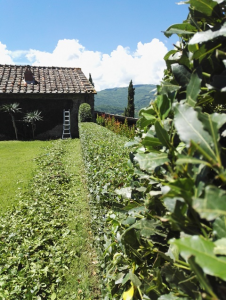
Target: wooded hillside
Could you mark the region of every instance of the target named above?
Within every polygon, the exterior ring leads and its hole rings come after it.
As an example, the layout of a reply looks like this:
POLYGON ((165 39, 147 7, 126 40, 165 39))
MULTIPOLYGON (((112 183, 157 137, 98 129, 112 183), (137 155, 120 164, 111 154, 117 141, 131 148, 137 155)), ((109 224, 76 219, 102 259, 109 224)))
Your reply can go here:
MULTIPOLYGON (((102 90, 103 91, 99 91, 95 97, 95 110, 102 111, 108 113, 119 114, 123 114, 127 105, 128 87, 119 88, 115 88, 102 90)), ((157 86, 150 84, 145 85, 134 85, 135 89, 135 117, 137 117, 140 109, 149 105, 150 101, 154 99, 154 93, 153 89, 157 86)))

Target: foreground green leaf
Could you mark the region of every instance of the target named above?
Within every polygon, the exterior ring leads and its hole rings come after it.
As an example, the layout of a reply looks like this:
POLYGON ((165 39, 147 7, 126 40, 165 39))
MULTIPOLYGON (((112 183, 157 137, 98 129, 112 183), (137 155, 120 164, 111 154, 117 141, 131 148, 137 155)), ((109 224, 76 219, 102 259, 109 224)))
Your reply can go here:
POLYGON ((226 258, 224 257, 214 255, 214 250, 215 246, 213 242, 207 240, 200 236, 194 236, 175 240, 171 240, 170 243, 176 245, 178 248, 182 257, 186 260, 191 256, 195 256, 195 262, 202 268, 205 273, 209 275, 216 276, 226 281, 226 258))
POLYGON ((178 297, 172 293, 168 293, 170 294, 166 294, 159 297, 158 300, 186 300, 189 298, 184 297, 186 298, 182 297, 178 297))
POLYGON ((189 45, 198 44, 196 43, 201 43, 214 40, 214 39, 219 37, 221 36, 225 37, 226 35, 226 24, 225 24, 218 30, 213 30, 211 29, 207 31, 201 32, 196 33, 189 42, 189 45))
POLYGON ((176 63, 174 64, 172 64, 171 69, 172 67, 172 72, 175 78, 179 85, 183 87, 187 86, 190 80, 191 75, 190 71, 184 66, 176 63))
POLYGON ((189 264, 192 270, 195 274, 203 289, 209 293, 213 298, 213 299, 217 299, 217 297, 213 292, 210 285, 209 281, 206 275, 203 271, 201 267, 195 262, 195 258, 196 257, 192 256, 188 258, 188 260, 189 264))
POLYGON ((187 87, 187 90, 186 95, 188 104, 194 107, 196 104, 197 97, 200 92, 201 83, 201 79, 199 75, 197 73, 193 73, 191 76, 191 79, 187 87))
POLYGON ((135 155, 135 159, 139 164, 141 169, 146 171, 150 171, 155 169, 156 167, 160 166, 169 161, 168 156, 166 153, 153 153, 141 154, 139 153, 135 155))
POLYGON ((155 103, 156 103, 156 107, 158 108, 160 118, 162 119, 160 120, 164 120, 168 115, 171 109, 171 102, 169 98, 168 98, 166 94, 158 96, 155 103))
POLYGON ((192 164, 203 164, 208 166, 211 167, 211 165, 207 162, 203 160, 198 159, 194 157, 185 156, 183 155, 179 155, 179 157, 176 162, 177 165, 192 164))
POLYGON ((226 255, 226 238, 223 238, 214 242, 216 246, 214 249, 214 254, 219 255, 226 255))
POLYGON ((167 95, 176 91, 180 89, 180 86, 179 86, 175 84, 173 84, 169 82, 164 81, 160 84, 162 84, 162 93, 167 95))
POLYGON ((207 16, 211 16, 213 13, 214 8, 217 4, 217 3, 211 0, 190 0, 187 2, 185 3, 190 3, 193 8, 198 11, 206 15, 207 16))
POLYGON ((224 216, 220 217, 218 217, 213 224, 213 230, 214 230, 213 232, 215 236, 219 239, 222 238, 226 238, 226 217, 224 216))
POLYGON ((172 25, 164 32, 165 36, 169 37, 173 34, 183 35, 186 34, 190 35, 197 31, 196 27, 195 27, 188 23, 184 23, 180 24, 176 24, 172 25))
POLYGON ((162 144, 164 146, 168 148, 172 148, 171 147, 169 136, 167 132, 161 125, 158 120, 157 122, 156 120, 155 124, 155 128, 156 132, 158 138, 162 144))
POLYGON ((187 145, 187 147, 190 146, 190 142, 193 141, 199 145, 205 152, 207 157, 211 160, 215 160, 216 155, 210 145, 213 143, 212 137, 210 136, 208 132, 204 130, 202 122, 198 119, 198 113, 191 107, 186 104, 185 105, 181 104, 176 104, 174 108, 175 110, 175 126, 182 141, 184 141, 187 145))
POLYGON ((224 215, 225 217, 226 213, 226 192, 214 186, 207 186, 205 189, 205 198, 197 198, 193 199, 193 208, 200 214, 201 218, 207 219, 209 221, 213 220, 218 217, 224 215))

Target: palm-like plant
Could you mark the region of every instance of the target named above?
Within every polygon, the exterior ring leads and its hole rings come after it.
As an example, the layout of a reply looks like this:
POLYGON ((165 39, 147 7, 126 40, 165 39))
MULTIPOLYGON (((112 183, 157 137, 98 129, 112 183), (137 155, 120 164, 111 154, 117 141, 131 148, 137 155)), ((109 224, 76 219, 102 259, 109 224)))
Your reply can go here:
POLYGON ((41 112, 37 110, 35 111, 26 113, 25 118, 24 116, 24 121, 31 124, 32 130, 32 134, 34 140, 34 133, 36 128, 36 124, 34 124, 38 121, 41 121, 43 119, 41 115, 41 112))
POLYGON ((19 103, 14 103, 10 104, 6 104, 1 106, 0 110, 4 111, 5 112, 9 113, 9 114, 11 117, 12 122, 14 129, 16 138, 18 141, 18 133, 16 125, 15 115, 16 113, 20 113, 21 112, 21 108, 19 107, 19 103))

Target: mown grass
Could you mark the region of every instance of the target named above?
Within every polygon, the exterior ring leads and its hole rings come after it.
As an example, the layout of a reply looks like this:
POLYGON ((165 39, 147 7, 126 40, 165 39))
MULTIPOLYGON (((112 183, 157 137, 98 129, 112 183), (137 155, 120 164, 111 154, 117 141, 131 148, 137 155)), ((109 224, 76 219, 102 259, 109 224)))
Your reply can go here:
POLYGON ((59 295, 59 299, 70 300, 74 299, 78 300, 85 299, 83 300, 101 299, 99 287, 99 281, 96 252, 93 248, 93 239, 91 227, 91 219, 88 198, 88 193, 86 185, 84 166, 82 158, 80 140, 69 140, 66 142, 67 148, 67 152, 63 160, 66 168, 66 172, 71 175, 72 186, 70 192, 70 196, 74 199, 68 210, 69 214, 68 217, 69 221, 68 225, 71 231, 72 235, 69 236, 67 243, 68 248, 76 251, 75 257, 73 260, 70 268, 66 275, 66 283, 59 295))
POLYGON ((17 204, 18 198, 17 200, 16 194, 20 189, 23 193, 27 188, 28 183, 31 178, 36 165, 34 159, 43 151, 43 147, 49 145, 51 142, 41 141, 24 142, 18 141, 2 141, 0 144, 0 203, 0 214, 4 213, 7 208, 17 204))

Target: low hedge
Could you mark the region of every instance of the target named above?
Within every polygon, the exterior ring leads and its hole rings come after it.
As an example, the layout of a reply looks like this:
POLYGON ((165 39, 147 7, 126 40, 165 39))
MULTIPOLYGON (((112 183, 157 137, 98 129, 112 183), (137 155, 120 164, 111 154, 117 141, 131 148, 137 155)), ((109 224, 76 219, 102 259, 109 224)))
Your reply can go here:
POLYGON ((71 185, 71 176, 67 175, 61 159, 65 152, 62 141, 56 141, 52 147, 47 149, 47 153, 36 160, 38 165, 36 172, 28 193, 19 195, 20 199, 18 206, 8 211, 1 217, 0 232, 0 299, 14 300, 19 299, 55 299, 61 283, 64 282, 65 275, 75 255, 73 251, 69 251, 65 245, 67 236, 70 232, 66 220, 65 216, 68 212, 68 206, 75 200, 69 197, 69 193, 71 185))
POLYGON ((81 143, 87 178, 90 197, 90 203, 92 215, 92 227, 95 233, 95 245, 99 254, 99 266, 101 270, 101 276, 103 279, 102 289, 103 295, 103 299, 119 299, 123 292, 130 284, 122 285, 122 279, 125 275, 129 274, 133 267, 125 251, 125 246, 122 240, 122 232, 128 226, 126 221, 122 224, 123 220, 127 220, 127 212, 132 204, 129 200, 122 200, 120 193, 128 193, 130 192, 122 187, 130 184, 132 178, 130 167, 127 163, 129 155, 129 149, 124 147, 128 139, 118 135, 105 128, 93 123, 80 123, 79 127, 81 143), (114 192, 118 189, 118 193, 114 192))
MULTIPOLYGON (((127 139, 112 132, 105 128, 92 123, 81 123, 80 128, 80 135, 90 195, 90 203, 92 214, 92 228, 96 237, 95 242, 99 255, 99 264, 101 275, 103 279, 102 287, 103 299, 158 299, 161 295, 168 292, 170 288, 162 280, 161 272, 165 273, 163 277, 170 279, 173 276, 181 276, 182 280, 188 280, 185 273, 175 270, 170 263, 172 259, 166 253, 168 247, 166 240, 169 232, 168 228, 163 226, 156 213, 165 209, 160 202, 151 202, 152 193, 158 194, 158 190, 152 191, 147 199, 146 194, 150 192, 146 186, 152 183, 154 187, 158 186, 158 182, 152 181, 146 173, 139 170, 134 170, 128 159, 133 156, 125 146, 127 139), (166 262, 163 269, 158 268, 162 261, 166 262)), ((193 287, 194 283, 191 278, 191 283, 182 284, 182 288, 193 287)), ((130 142, 126 144, 131 145, 137 142, 130 142)))

